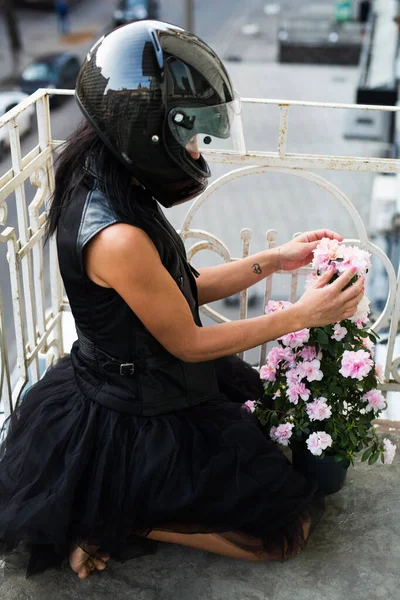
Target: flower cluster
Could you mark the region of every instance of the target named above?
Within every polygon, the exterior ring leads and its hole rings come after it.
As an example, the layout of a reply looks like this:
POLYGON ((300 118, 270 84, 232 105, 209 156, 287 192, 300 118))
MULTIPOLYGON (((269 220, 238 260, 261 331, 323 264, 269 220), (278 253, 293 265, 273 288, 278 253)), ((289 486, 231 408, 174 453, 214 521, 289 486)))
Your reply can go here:
MULTIPOLYGON (((382 379, 382 368, 374 362, 374 346, 378 336, 367 327, 370 301, 364 296, 358 307, 356 314, 350 319, 324 327, 305 329, 283 336, 277 340, 278 345, 270 350, 266 362, 260 369, 260 376, 264 383, 265 395, 260 401, 246 403, 268 430, 271 439, 285 446, 307 448, 313 455, 321 457, 326 453, 336 456, 337 460, 348 464, 353 462, 357 453, 363 451, 362 459, 374 464, 379 458, 385 463, 392 463, 396 448, 388 439, 380 440, 371 422, 387 407, 384 397, 378 386, 382 379)), ((333 266, 335 270, 333 280, 350 267, 356 268, 352 284, 360 277, 364 277, 370 266, 370 254, 356 247, 340 245, 336 240, 322 239, 314 253, 313 266, 315 270, 308 283, 333 266)), ((291 303, 270 301, 266 308, 266 313, 284 310, 291 303)))

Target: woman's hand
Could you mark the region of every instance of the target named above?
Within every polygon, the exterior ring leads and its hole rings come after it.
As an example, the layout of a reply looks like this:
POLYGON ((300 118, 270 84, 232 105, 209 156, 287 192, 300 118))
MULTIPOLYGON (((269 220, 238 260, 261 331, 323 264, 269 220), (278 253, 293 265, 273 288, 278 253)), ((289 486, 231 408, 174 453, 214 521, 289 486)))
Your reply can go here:
POLYGON ((313 258, 313 251, 317 246, 319 242, 322 238, 328 238, 342 241, 343 237, 333 231, 323 229, 304 233, 296 237, 292 240, 278 247, 278 270, 292 271, 305 266, 311 262, 313 258))
POLYGON ((295 305, 300 312, 301 321, 306 328, 323 326, 339 322, 345 319, 351 318, 356 312, 358 305, 362 298, 364 293, 364 279, 360 278, 352 285, 344 289, 355 275, 355 268, 348 269, 331 284, 327 285, 335 272, 333 268, 318 278, 316 282, 302 296, 295 305))

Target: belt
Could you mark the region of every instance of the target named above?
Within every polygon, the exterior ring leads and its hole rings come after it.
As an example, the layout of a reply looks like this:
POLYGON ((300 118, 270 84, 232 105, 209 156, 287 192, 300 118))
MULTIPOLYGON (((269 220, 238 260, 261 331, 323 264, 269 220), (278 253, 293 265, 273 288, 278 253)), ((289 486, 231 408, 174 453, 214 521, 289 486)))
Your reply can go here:
POLYGON ((107 372, 116 373, 122 376, 133 376, 136 370, 139 365, 139 362, 121 363, 117 361, 113 360, 114 361, 107 362, 101 365, 101 368, 107 372))
POLYGON ((142 372, 145 366, 144 359, 138 359, 131 362, 123 362, 116 359, 100 349, 77 328, 77 333, 80 352, 88 360, 96 363, 104 371, 130 377, 135 375, 137 371, 142 372))

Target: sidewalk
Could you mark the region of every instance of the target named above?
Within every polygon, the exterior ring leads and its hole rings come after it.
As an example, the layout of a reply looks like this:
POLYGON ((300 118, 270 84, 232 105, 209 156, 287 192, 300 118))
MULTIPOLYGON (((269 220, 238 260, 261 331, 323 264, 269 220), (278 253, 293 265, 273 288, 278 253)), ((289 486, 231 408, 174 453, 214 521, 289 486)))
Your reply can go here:
MULTIPOLYGON (((71 31, 69 35, 60 37, 57 30, 57 20, 55 11, 48 11, 33 9, 17 9, 17 17, 23 44, 23 50, 20 57, 19 72, 38 55, 59 51, 73 51, 82 58, 95 40, 109 27, 116 2, 98 2, 94 0, 80 0, 82 1, 71 8, 71 31)), ((13 63, 3 18, 0 22, 0 90, 16 86, 19 73, 13 70, 13 63)))

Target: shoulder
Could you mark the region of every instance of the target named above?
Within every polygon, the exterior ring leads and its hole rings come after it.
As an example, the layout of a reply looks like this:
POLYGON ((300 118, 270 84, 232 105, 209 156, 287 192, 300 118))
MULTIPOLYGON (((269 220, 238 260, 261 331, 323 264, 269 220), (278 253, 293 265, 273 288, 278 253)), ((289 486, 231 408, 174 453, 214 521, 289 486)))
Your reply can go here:
POLYGON ((118 223, 109 226, 98 233, 88 244, 85 253, 85 265, 87 274, 92 281, 105 287, 115 287, 115 283, 128 282, 132 276, 147 278, 149 273, 153 272, 161 266, 160 257, 153 243, 147 234, 139 228, 125 223, 118 223))
POLYGON ((159 255, 154 244, 146 232, 140 228, 126 223, 115 223, 99 232, 89 244, 89 250, 90 254, 95 255, 100 259, 110 264, 114 262, 127 259, 130 264, 139 259, 143 261, 147 257, 159 255))

